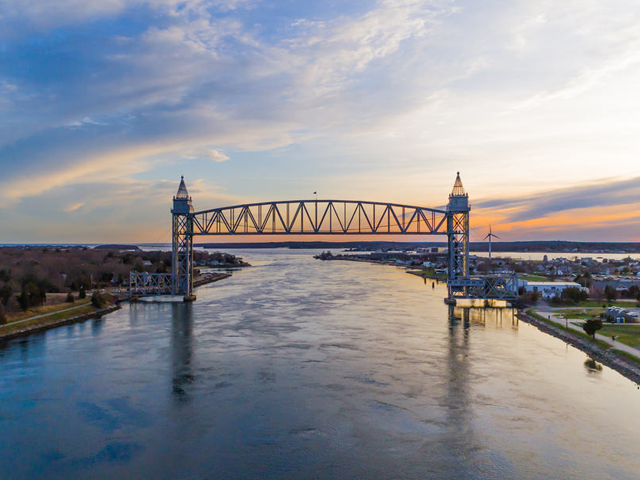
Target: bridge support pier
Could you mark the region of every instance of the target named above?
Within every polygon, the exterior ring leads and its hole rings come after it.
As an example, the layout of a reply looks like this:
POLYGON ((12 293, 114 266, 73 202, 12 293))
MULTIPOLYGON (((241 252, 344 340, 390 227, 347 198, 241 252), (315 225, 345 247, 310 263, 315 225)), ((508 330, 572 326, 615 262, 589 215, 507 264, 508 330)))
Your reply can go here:
POLYGON ((468 292, 464 280, 469 280, 469 215, 470 209, 467 194, 464 189, 458 172, 457 176, 447 207, 448 265, 448 296, 445 303, 455 305, 455 296, 466 296, 468 292))
POLYGON ((196 299, 193 293, 193 219, 191 215, 193 212, 192 200, 189 196, 182 177, 177 195, 173 197, 172 222, 172 295, 184 295, 184 301, 192 301, 196 299))

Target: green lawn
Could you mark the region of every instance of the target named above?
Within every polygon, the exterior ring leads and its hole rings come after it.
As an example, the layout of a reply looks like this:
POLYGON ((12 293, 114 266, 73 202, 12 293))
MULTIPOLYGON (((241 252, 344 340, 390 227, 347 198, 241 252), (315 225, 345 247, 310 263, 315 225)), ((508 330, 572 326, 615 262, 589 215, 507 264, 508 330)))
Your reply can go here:
POLYGON ((547 277, 534 275, 522 274, 518 274, 518 278, 519 280, 523 280, 535 282, 545 282, 554 281, 547 277))
MULTIPOLYGON (((8 323, 18 321, 35 316, 47 314, 52 314, 59 311, 79 306, 80 305, 85 305, 90 303, 91 299, 89 296, 84 299, 78 299, 72 303, 59 303, 54 305, 36 306, 29 309, 25 312, 12 313, 8 315, 8 323)), ((77 311, 81 309, 77 309, 72 311, 77 311)))
POLYGON ((58 313, 53 313, 44 317, 17 324, 11 323, 1 326, 0 327, 0 335, 10 334, 18 331, 22 331, 25 329, 49 325, 68 318, 81 315, 95 312, 98 309, 89 304, 70 311, 58 313))
POLYGON ((537 313, 534 310, 530 309, 526 311, 526 313, 546 323, 578 337, 585 339, 594 343, 601 347, 603 349, 608 349, 612 346, 601 340, 594 339, 590 336, 583 332, 572 329, 556 323, 537 313))
POLYGON ((635 348, 640 348, 640 324, 635 325, 625 324, 613 325, 609 324, 605 324, 602 329, 597 332, 603 335, 610 337, 614 335, 616 336, 616 340, 635 348))
POLYGON ((570 319, 579 319, 584 320, 595 317, 599 317, 599 315, 605 311, 603 308, 590 308, 580 309, 581 308, 572 309, 568 308, 566 309, 553 310, 555 314, 562 315, 566 315, 570 319))

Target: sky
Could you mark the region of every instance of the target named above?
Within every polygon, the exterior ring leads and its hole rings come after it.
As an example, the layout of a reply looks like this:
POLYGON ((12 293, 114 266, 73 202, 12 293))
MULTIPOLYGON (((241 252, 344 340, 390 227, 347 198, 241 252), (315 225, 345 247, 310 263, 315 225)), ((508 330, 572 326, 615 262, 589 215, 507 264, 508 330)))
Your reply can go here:
POLYGON ((636 0, 460 0, 307 0, 0 0, 0 243, 169 242, 171 199, 183 174, 197 210, 251 202, 312 198, 355 199, 435 207, 445 205, 458 170, 471 201, 471 241, 481 241, 491 227, 503 240, 640 241, 640 3, 636 0))

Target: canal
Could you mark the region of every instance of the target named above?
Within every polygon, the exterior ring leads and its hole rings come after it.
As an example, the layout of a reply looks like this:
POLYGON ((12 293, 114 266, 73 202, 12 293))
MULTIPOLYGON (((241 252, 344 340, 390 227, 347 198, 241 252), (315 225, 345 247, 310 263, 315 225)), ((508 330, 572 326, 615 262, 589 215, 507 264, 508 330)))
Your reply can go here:
POLYGON ((310 250, 250 250, 237 253, 254 265, 227 280, 199 288, 195 304, 158 303, 123 305, 123 309, 102 319, 56 329, 0 344, 0 479, 305 479, 365 478, 376 479, 637 479, 640 471, 640 393, 636 385, 606 367, 591 364, 583 353, 515 319, 510 311, 475 312, 468 322, 449 318, 442 285, 434 286, 397 268, 363 263, 313 260, 310 250))

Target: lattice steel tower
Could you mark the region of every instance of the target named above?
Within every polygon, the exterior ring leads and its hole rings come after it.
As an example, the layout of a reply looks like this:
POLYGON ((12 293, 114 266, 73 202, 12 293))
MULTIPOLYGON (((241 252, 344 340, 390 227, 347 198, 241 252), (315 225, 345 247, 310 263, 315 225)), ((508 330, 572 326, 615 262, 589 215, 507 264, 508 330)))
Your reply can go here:
POLYGON ((192 204, 192 200, 188 192, 182 176, 177 194, 173 197, 172 222, 172 292, 174 295, 183 294, 186 300, 193 300, 193 287, 192 283, 193 275, 193 218, 191 215, 194 211, 192 204))
POLYGON ((470 209, 468 195, 465 191, 461 181, 459 171, 457 175, 452 192, 449 197, 449 202, 447 206, 448 217, 447 215, 448 255, 449 262, 448 269, 448 294, 450 300, 457 296, 466 296, 467 292, 467 288, 464 281, 469 279, 469 215, 470 209))

